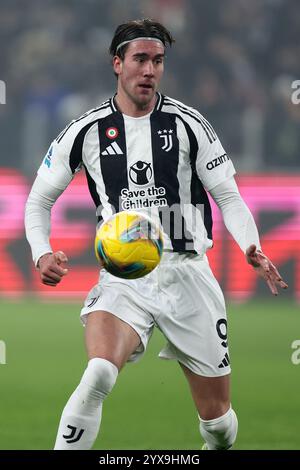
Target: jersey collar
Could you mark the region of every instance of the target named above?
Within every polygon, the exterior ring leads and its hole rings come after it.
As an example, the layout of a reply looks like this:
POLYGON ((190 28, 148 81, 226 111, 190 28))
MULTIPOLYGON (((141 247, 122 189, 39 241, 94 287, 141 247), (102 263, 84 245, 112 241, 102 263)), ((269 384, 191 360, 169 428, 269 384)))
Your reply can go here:
MULTIPOLYGON (((162 93, 156 92, 156 98, 157 96, 156 102, 151 114, 156 111, 160 110, 162 105, 163 98, 161 94, 162 93)), ((116 98, 117 93, 115 93, 115 94, 110 100, 110 104, 113 111, 114 112, 121 112, 118 107, 117 105, 116 98)))

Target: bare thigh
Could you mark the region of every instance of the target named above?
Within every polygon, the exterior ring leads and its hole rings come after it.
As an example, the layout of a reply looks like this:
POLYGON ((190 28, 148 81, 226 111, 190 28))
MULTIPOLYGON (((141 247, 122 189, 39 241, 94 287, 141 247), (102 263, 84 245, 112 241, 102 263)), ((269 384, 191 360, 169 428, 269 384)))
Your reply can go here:
POLYGON ((209 420, 214 419, 225 414, 230 407, 230 374, 219 377, 206 377, 198 375, 194 373, 183 365, 180 364, 189 383, 193 399, 200 417, 205 420, 209 420))
POLYGON ((126 362, 132 353, 136 350, 140 343, 140 337, 132 327, 109 312, 101 311, 95 311, 88 314, 85 332, 85 339, 87 354, 89 359, 99 357, 107 360, 113 363, 120 370, 126 362))

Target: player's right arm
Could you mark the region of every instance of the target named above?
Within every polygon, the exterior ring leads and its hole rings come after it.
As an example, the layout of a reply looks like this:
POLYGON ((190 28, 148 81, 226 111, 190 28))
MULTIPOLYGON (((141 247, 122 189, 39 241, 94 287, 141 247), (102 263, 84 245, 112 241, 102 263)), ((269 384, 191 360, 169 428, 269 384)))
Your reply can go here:
POLYGON ((25 211, 25 227, 27 239, 31 247, 33 260, 40 274, 41 281, 45 284, 51 286, 55 286, 67 272, 65 265, 67 258, 63 252, 59 252, 53 253, 49 239, 51 228, 51 209, 57 199, 63 191, 48 184, 42 177, 38 175, 33 185, 26 204, 25 211))
POLYGON ((81 155, 77 152, 74 143, 77 132, 76 126, 73 126, 69 131, 64 133, 62 138, 56 139, 51 145, 38 171, 38 175, 33 185, 26 204, 25 211, 25 226, 27 239, 31 247, 33 260, 35 265, 39 271, 41 280, 45 284, 51 286, 56 286, 67 272, 66 266, 67 258, 65 254, 60 251, 53 253, 49 238, 51 229, 51 209, 58 198, 63 192, 72 180, 75 173, 81 168, 81 155))

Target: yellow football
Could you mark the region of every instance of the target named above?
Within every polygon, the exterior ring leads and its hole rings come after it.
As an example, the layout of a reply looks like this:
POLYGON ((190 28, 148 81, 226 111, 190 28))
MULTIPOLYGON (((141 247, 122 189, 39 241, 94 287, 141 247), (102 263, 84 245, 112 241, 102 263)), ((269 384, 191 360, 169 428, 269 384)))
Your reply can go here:
POLYGON ((95 241, 95 253, 97 258, 107 271, 118 277, 130 279, 135 279, 149 274, 159 263, 162 255, 163 247, 163 236, 161 231, 157 225, 147 216, 141 213, 132 211, 123 211, 113 215, 101 225, 96 234, 95 241))

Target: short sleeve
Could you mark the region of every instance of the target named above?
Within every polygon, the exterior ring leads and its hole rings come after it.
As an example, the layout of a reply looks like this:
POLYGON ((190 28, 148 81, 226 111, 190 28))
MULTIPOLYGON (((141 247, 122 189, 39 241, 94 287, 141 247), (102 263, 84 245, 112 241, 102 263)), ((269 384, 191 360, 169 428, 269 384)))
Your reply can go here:
POLYGON ((197 174, 206 189, 209 190, 231 177, 235 174, 235 169, 231 160, 225 151, 220 141, 211 125, 205 119, 205 126, 199 126, 198 151, 196 161, 195 163, 197 174))

